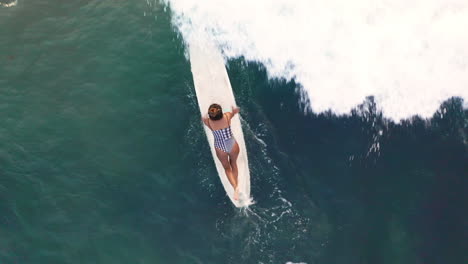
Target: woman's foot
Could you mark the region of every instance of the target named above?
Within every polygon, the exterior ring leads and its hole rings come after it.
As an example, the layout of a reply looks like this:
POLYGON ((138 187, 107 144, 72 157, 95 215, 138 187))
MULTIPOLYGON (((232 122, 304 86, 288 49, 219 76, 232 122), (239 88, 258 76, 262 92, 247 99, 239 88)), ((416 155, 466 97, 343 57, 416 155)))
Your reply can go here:
POLYGON ((239 191, 237 186, 234 191, 234 200, 238 200, 239 198, 239 191))

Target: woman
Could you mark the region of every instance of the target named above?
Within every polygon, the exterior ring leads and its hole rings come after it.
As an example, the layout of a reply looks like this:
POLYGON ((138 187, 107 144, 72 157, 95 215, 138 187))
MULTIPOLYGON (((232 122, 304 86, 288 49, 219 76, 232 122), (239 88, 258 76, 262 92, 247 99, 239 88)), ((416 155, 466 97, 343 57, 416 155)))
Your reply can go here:
POLYGON ((238 170, 236 161, 240 150, 239 146, 233 136, 230 125, 231 119, 241 110, 237 107, 233 108, 232 112, 223 113, 221 106, 218 104, 211 104, 208 110, 208 117, 202 117, 203 123, 212 130, 214 138, 214 145, 217 156, 224 168, 229 181, 234 189, 234 199, 238 200, 239 196, 238 185, 238 170))

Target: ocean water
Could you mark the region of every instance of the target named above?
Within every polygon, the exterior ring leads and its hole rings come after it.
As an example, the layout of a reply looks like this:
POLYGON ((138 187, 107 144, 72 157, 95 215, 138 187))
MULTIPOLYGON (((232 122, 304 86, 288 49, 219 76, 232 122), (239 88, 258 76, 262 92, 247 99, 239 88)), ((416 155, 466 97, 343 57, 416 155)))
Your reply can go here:
MULTIPOLYGON (((365 1, 355 13, 339 9, 345 19, 336 22, 336 16, 321 11, 340 7, 338 0, 329 5, 315 3, 315 10, 304 1, 280 1, 266 9, 288 15, 278 20, 268 12, 258 17, 276 27, 270 30, 252 18, 252 9, 260 9, 266 3, 226 5, 224 13, 212 2, 169 1, 55 0, 0 0, 0 185, 0 263, 242 263, 373 264, 377 263, 456 264, 467 263, 468 213, 466 209, 468 169, 467 51, 467 38, 460 27, 452 28, 453 22, 466 23, 466 4, 460 1, 417 3, 424 14, 406 12, 403 20, 413 26, 403 33, 414 37, 410 43, 429 43, 421 53, 417 45, 405 49, 401 39, 383 57, 386 63, 377 64, 381 44, 390 41, 385 35, 372 35, 369 46, 372 56, 363 60, 356 69, 347 71, 355 55, 343 56, 357 45, 344 48, 337 44, 365 25, 352 19, 362 13, 371 14, 365 1), (227 68, 241 113, 250 165, 254 205, 242 210, 234 208, 226 196, 219 180, 199 117, 186 46, 197 35, 213 38, 225 55, 227 68), (325 30, 301 42, 287 29, 299 23, 308 7, 311 14, 322 13, 325 30), (316 57, 326 71, 316 71, 312 65, 314 57, 328 44, 332 47, 324 57, 316 57), (314 38, 319 51, 298 55, 291 50, 308 47, 314 38), (411 18, 442 18, 430 27, 411 18), (409 62, 396 69, 401 54, 410 54, 409 62), (275 57, 278 46, 283 48, 285 57, 275 57), (238 10, 245 10, 240 20, 232 20, 238 10), (211 28, 200 22, 200 16, 217 27, 211 28), (375 69, 369 80, 365 78, 366 69, 375 69), (337 27, 336 41, 330 38, 333 27, 337 27), (283 20, 287 26, 283 31, 276 30, 283 20), (326 77, 333 78, 341 82, 328 82, 326 77), (334 53, 335 62, 326 61, 334 53), (222 15, 227 23, 212 14, 222 15), (253 39, 256 33, 264 38, 253 39)), ((389 27, 403 2, 370 6, 381 13, 369 17, 378 30, 389 27)))

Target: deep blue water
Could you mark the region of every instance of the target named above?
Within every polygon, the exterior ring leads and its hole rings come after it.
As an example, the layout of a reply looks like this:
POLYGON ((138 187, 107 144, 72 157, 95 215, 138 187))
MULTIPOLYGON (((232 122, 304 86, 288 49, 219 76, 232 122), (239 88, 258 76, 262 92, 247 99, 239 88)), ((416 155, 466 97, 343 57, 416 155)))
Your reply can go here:
POLYGON ((280 263, 293 262, 342 264, 413 263, 461 264, 467 262, 467 239, 468 113, 461 98, 453 98, 441 104, 441 111, 428 121, 416 117, 397 124, 383 118, 371 96, 349 116, 305 112, 295 83, 269 80, 262 66, 239 59, 229 61, 227 67, 241 112, 251 171, 253 197, 256 203, 247 210, 238 210, 230 204, 218 179, 199 116, 189 63, 186 58, 184 43, 170 22, 170 11, 159 4, 150 6, 144 1, 39 1, 19 1, 18 6, 0 10, 0 263, 280 263))

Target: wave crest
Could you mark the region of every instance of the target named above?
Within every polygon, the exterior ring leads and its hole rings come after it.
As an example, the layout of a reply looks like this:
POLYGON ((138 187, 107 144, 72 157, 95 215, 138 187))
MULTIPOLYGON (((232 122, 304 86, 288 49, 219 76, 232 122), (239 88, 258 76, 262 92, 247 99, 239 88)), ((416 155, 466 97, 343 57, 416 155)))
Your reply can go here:
POLYGON ((266 67, 269 77, 296 81, 301 87, 307 106, 316 113, 330 110, 337 114, 348 114, 368 96, 373 96, 384 116, 396 121, 416 115, 427 118, 433 115, 444 100, 456 96, 464 98, 467 108, 468 88, 468 35, 464 32, 468 25, 468 2, 462 0, 396 1, 372 0, 348 1, 336 0, 321 2, 302 0, 265 0, 247 1, 209 0, 205 1, 189 0, 163 0, 173 10, 173 22, 187 42, 202 35, 213 40, 227 58, 243 57, 249 61, 260 62, 266 67))

